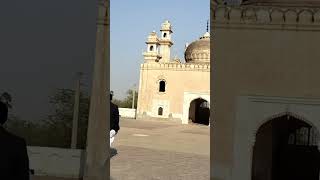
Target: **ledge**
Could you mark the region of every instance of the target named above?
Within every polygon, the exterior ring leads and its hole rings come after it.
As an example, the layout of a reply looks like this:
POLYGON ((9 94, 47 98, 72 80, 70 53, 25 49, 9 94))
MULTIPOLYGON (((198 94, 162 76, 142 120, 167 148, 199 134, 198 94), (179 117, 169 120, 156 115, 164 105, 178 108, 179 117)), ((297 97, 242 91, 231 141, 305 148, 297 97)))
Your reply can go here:
POLYGON ((182 63, 184 64, 176 63, 144 63, 142 64, 141 65, 141 69, 144 70, 164 70, 162 69, 181 71, 210 71, 210 64, 194 64, 182 63))
POLYGON ((320 31, 320 8, 302 7, 287 7, 265 6, 248 5, 239 7, 233 6, 229 6, 220 5, 213 7, 213 20, 214 28, 245 28, 280 29, 297 30, 320 31))

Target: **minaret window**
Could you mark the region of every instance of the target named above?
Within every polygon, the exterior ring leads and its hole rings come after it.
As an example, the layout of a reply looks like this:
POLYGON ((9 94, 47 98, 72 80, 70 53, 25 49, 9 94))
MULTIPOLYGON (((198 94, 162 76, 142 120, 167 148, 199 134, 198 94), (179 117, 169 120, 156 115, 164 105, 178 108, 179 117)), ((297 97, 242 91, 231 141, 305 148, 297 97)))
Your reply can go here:
POLYGON ((161 116, 163 115, 163 109, 164 108, 160 107, 158 109, 158 115, 161 116))
POLYGON ((163 36, 165 39, 167 35, 167 33, 164 33, 163 36))
POLYGON ((152 46, 150 46, 150 51, 153 51, 154 47, 152 46))
POLYGON ((166 86, 166 82, 163 80, 162 79, 159 83, 159 92, 165 92, 166 86))

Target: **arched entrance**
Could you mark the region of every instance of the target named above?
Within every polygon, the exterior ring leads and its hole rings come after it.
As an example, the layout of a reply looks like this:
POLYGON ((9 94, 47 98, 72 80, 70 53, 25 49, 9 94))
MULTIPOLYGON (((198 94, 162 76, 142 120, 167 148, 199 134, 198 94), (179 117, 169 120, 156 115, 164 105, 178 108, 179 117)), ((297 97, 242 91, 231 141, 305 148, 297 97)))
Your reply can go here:
POLYGON ((296 180, 306 179, 311 180, 319 180, 319 151, 317 146, 318 138, 319 138, 317 129, 311 125, 301 120, 290 115, 283 115, 267 122, 260 127, 256 135, 256 140, 253 148, 252 167, 252 180, 281 180, 285 179, 296 180))
POLYGON ((209 102, 201 98, 198 98, 191 101, 189 111, 189 120, 190 120, 194 123, 206 125, 209 125, 210 111, 210 107, 209 102))

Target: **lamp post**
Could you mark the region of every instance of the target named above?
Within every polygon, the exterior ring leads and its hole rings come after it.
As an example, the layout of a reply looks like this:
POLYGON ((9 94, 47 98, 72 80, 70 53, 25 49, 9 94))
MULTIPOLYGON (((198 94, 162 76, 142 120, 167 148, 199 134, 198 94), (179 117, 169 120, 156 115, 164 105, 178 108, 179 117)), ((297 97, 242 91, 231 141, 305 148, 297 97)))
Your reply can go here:
POLYGON ((72 133, 71 146, 72 149, 76 149, 77 141, 78 121, 79 117, 79 113, 80 95, 80 84, 82 73, 80 72, 78 72, 76 76, 77 77, 77 81, 76 85, 75 94, 74 108, 73 119, 72 133))

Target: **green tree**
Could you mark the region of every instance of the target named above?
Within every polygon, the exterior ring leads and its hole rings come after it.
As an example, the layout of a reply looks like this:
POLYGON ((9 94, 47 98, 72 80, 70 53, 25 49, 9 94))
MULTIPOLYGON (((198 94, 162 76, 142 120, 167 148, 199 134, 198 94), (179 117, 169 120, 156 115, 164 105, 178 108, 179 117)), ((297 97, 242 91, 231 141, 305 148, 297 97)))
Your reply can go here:
MULTIPOLYGON (((21 137, 25 138, 28 145, 33 146, 58 147, 69 148, 71 143, 72 126, 74 99, 75 91, 68 89, 57 89, 49 98, 49 102, 52 106, 54 110, 45 120, 32 121, 24 120, 9 113, 9 118, 5 126, 9 131, 21 137)), ((86 144, 87 128, 88 124, 89 106, 89 97, 86 92, 81 92, 80 95, 79 116, 78 125, 78 131, 77 148, 85 149, 86 144)))
POLYGON ((47 146, 48 144, 48 140, 45 135, 47 132, 46 126, 44 124, 37 122, 30 121, 24 120, 11 114, 10 114, 7 122, 5 125, 6 129, 12 133, 21 137, 25 138, 26 141, 28 145, 35 146, 47 146))
MULTIPOLYGON (((127 94, 126 98, 122 100, 116 99, 113 100, 113 104, 114 103, 120 107, 121 108, 132 108, 133 94, 133 90, 129 89, 126 93, 127 94)), ((137 108, 138 94, 139 93, 135 92, 135 99, 134 108, 137 108)))
MULTIPOLYGON (((58 147, 65 148, 70 148, 72 131, 72 127, 74 99, 75 91, 68 89, 57 89, 49 98, 49 102, 53 108, 53 112, 44 120, 36 121, 30 121, 24 120, 20 118, 10 114, 9 119, 5 126, 8 130, 17 135, 25 138, 28 145, 33 146, 58 147)), ((79 116, 78 125, 78 131, 77 148, 83 149, 86 147, 87 131, 89 112, 90 98, 86 92, 81 91, 80 96, 79 116)), ((127 96, 124 100, 120 100, 115 99, 112 101, 120 107, 125 108, 132 108, 132 94, 133 96, 132 90, 127 90, 127 96)), ((135 109, 137 106, 138 94, 135 92, 135 109)))
MULTIPOLYGON (((58 89, 50 98, 50 104, 52 104, 54 108, 53 114, 49 115, 46 122, 48 127, 48 132, 52 132, 48 134, 48 138, 51 139, 50 145, 52 146, 68 148, 70 147, 71 141, 72 127, 73 113, 74 99, 75 91, 68 89, 58 89)), ((86 93, 82 92, 80 94, 79 116, 78 125, 78 133, 77 148, 81 148, 81 149, 85 148, 86 144, 87 128, 88 124, 89 108, 89 97, 86 93)))

